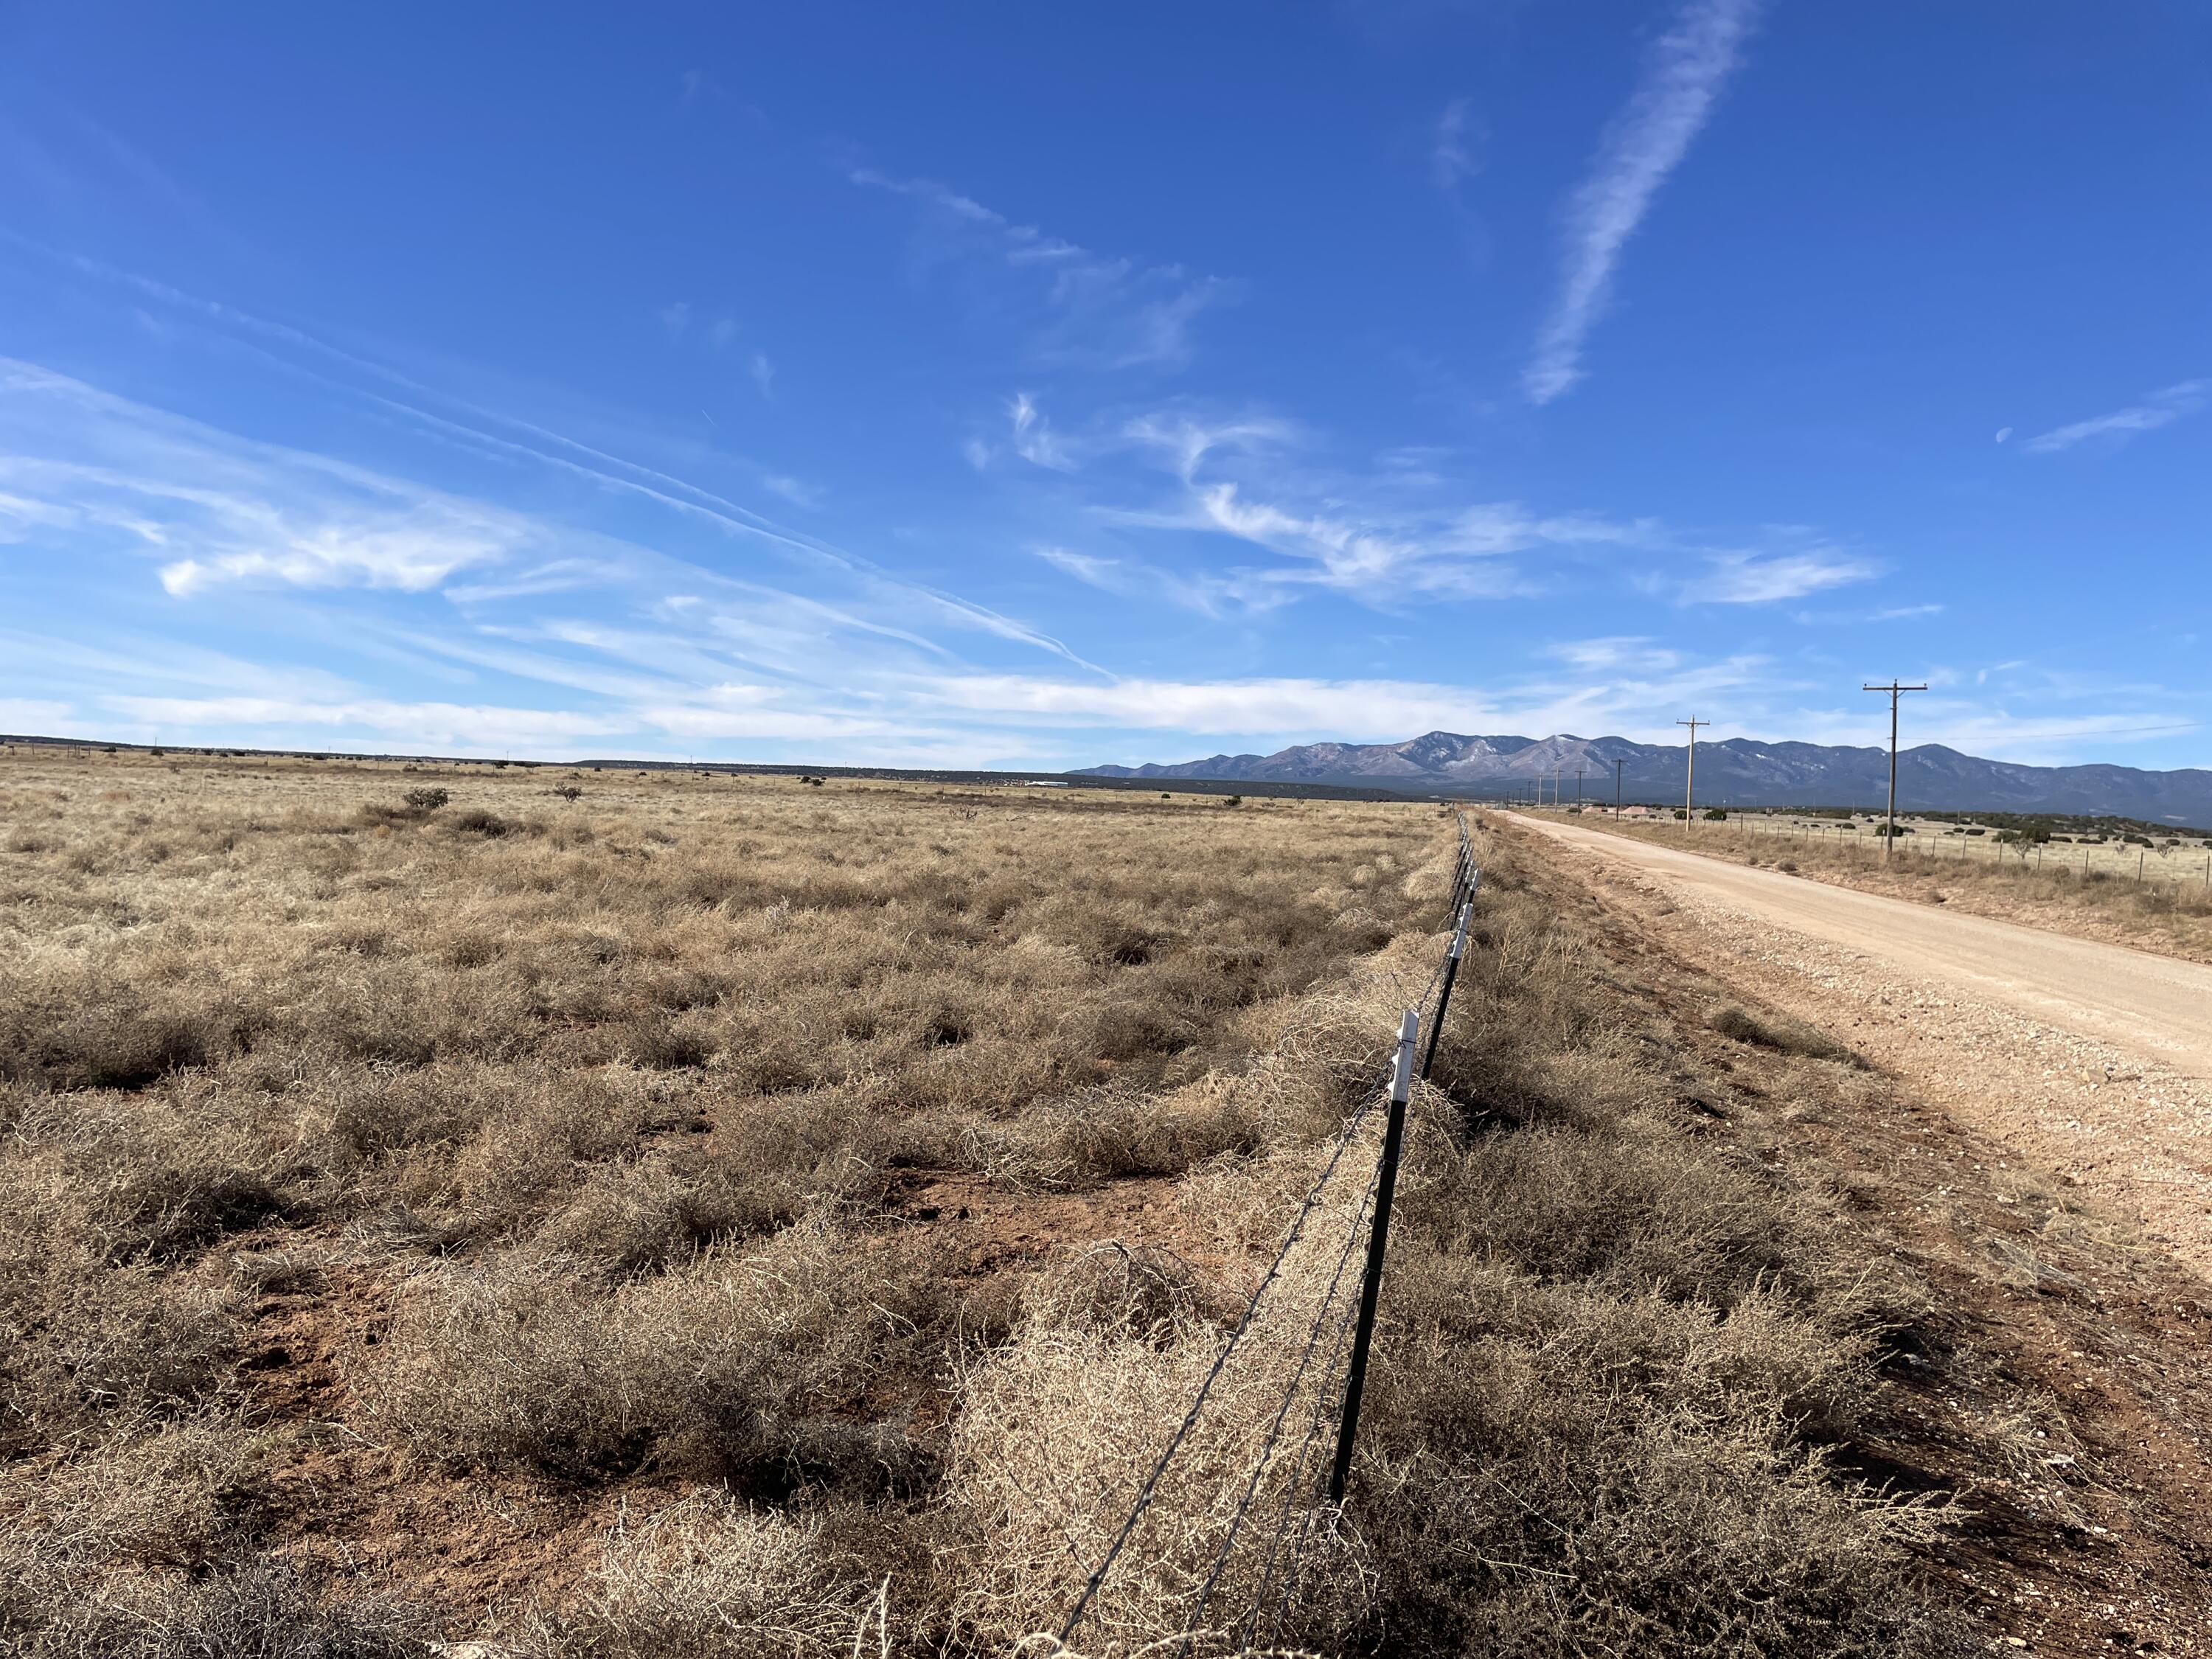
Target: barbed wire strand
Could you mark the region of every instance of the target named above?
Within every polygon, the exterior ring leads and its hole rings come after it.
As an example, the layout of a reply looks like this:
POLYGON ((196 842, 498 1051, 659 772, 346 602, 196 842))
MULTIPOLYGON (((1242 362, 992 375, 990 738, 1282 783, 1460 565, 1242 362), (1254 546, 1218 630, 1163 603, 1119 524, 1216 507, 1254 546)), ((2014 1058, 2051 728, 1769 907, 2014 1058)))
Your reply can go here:
MULTIPOLYGON (((1330 1461, 1325 1455, 1316 1458, 1311 1478, 1304 1489, 1304 1500, 1298 1528, 1274 1595, 1269 1642, 1279 1647, 1283 1632, 1310 1571, 1310 1553, 1313 1546, 1325 1536, 1334 1537, 1342 1514, 1329 1497, 1330 1461)), ((1254 1626, 1264 1607, 1256 1603, 1254 1611, 1254 1626)))
POLYGON ((1305 1194, 1286 1237, 1203 1381, 1184 1419, 1141 1486, 1133 1506, 1056 1636, 1063 1646, 1090 1606, 1106 1576, 1150 1504, 1158 1482, 1175 1454, 1192 1431, 1228 1360, 1243 1339, 1265 1295, 1275 1281, 1320 1197, 1361 1124, 1386 1091, 1370 1091, 1343 1129, 1324 1169, 1305 1194))
POLYGON ((1380 1181, 1380 1160, 1356 1208, 1345 1242, 1308 1334, 1305 1345, 1262 1445, 1243 1498, 1239 1501, 1217 1558, 1203 1584, 1186 1626, 1177 1656, 1187 1655, 1268 1468, 1285 1421, 1320 1342, 1322 1328, 1361 1235, 1363 1222, 1380 1181))
MULTIPOLYGON (((1248 1631, 1254 1626, 1273 1577, 1285 1534, 1299 1506, 1299 1496, 1310 1485, 1318 1491, 1318 1483, 1306 1480, 1306 1471, 1322 1439, 1323 1429, 1331 1416, 1333 1403, 1339 1404, 1336 1393, 1357 1310, 1357 1302, 1348 1300, 1338 1320, 1329 1354, 1285 1493, 1280 1516, 1271 1539, 1268 1559, 1255 1602, 1255 1611, 1247 1622, 1248 1631)), ((1313 1462, 1317 1473, 1326 1468, 1326 1456, 1313 1462)), ((1366 1221, 1371 1228, 1371 1214, 1366 1221)))
MULTIPOLYGON (((1455 883, 1451 896, 1451 908, 1445 920, 1445 926, 1448 930, 1455 925, 1459 908, 1467 896, 1462 890, 1474 872, 1473 849, 1462 816, 1460 823, 1460 860, 1455 869, 1455 883)), ((1422 991, 1412 1002, 1412 1006, 1425 1011, 1430 996, 1437 990, 1444 970, 1448 955, 1440 957, 1422 991)))
POLYGON ((1316 1455, 1333 1401, 1340 1402, 1340 1388, 1358 1305, 1348 1304, 1336 1330, 1331 1358, 1316 1396, 1316 1405, 1285 1497, 1278 1535, 1271 1546, 1270 1561, 1246 1625, 1246 1641, 1256 1628, 1273 1580, 1276 1555, 1293 1511, 1301 1511, 1300 1525, 1285 1571, 1269 1640, 1277 1643, 1289 1607, 1302 1577, 1306 1546, 1316 1520, 1325 1505, 1323 1496, 1331 1466, 1326 1455, 1316 1455), (1312 1479, 1306 1481, 1304 1473, 1311 1457, 1312 1479), (1302 1506, 1297 1501, 1302 1492, 1307 1495, 1302 1506))

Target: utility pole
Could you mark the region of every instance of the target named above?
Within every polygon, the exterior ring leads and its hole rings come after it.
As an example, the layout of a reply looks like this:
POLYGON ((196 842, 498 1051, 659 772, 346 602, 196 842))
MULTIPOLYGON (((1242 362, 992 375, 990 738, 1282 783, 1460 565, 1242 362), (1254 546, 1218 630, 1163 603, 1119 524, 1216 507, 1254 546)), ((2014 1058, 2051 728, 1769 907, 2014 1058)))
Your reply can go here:
POLYGON ((1887 685, 1863 684, 1863 690, 1886 693, 1891 696, 1892 713, 1887 823, 1884 837, 1884 860, 1886 865, 1891 856, 1896 835, 1896 788, 1899 697, 1904 692, 1926 690, 1927 684, 1905 685, 1893 680, 1887 685))
POLYGON ((1625 765, 1625 758, 1616 758, 1613 762, 1616 770, 1616 786, 1615 816, 1617 822, 1622 815, 1621 785, 1622 769, 1625 765))
POLYGON ((1581 811, 1583 803, 1583 787, 1584 769, 1578 765, 1577 775, 1577 811, 1581 811))
POLYGON ((1685 814, 1686 836, 1689 834, 1693 822, 1694 756, 1697 729, 1711 722, 1692 719, 1676 720, 1676 725, 1689 727, 1689 738, 1686 780, 1686 803, 1685 814))

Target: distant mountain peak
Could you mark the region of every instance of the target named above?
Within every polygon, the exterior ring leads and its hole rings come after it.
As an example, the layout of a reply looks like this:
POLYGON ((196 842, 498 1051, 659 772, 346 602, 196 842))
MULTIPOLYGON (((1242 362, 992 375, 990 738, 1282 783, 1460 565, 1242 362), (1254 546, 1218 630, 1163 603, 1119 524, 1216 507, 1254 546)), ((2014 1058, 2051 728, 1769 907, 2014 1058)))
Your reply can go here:
MULTIPOLYGON (((1298 744, 1271 755, 1222 755, 1182 763, 1086 768, 1091 775, 1321 784, 1499 797, 1541 780, 1567 795, 1578 783, 1585 799, 1610 799, 1620 761, 1619 785, 1626 799, 1678 803, 1687 761, 1685 745, 1644 744, 1619 737, 1470 735, 1437 730, 1395 743, 1298 744)), ((1983 810, 2120 816, 2194 825, 2212 824, 2212 770, 2152 771, 2106 764, 2044 768, 1974 757, 1938 744, 1899 750, 1899 805, 1931 810, 1983 810)), ((1698 744, 1696 796, 1701 804, 1758 806, 1874 805, 1887 794, 1887 751, 1882 745, 1844 746, 1738 738, 1698 744)))

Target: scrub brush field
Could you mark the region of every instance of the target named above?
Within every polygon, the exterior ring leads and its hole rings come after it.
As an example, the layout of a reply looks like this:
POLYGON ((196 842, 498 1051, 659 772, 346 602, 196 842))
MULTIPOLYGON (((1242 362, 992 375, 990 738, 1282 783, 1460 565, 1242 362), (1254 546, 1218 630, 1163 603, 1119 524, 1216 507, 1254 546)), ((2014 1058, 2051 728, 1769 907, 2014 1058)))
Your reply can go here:
MULTIPOLYGON (((0 771, 0 1638, 27 1655, 409 1655, 466 1640, 493 1654, 995 1653, 1058 1626, 1284 1237, 1300 1194, 1376 1083, 1444 943, 1455 830, 1437 807, 537 768, 15 750, 0 771)), ((1514 837, 1477 829, 1485 883, 1433 1074, 1417 1088, 1360 1449, 1344 1504, 1267 1631, 1237 1622, 1261 1584, 1258 1556, 1232 1560, 1192 1644, 1369 1653, 1951 1655, 1978 1638, 1951 1552, 1962 1522, 1942 1458, 1902 1481, 1887 1376, 1936 1304, 1924 1276, 1853 1218, 1823 1163, 1792 1164, 1808 1125, 1863 1109, 1885 1085, 1837 1045, 1748 1046, 1616 961, 1600 915, 1514 837)), ((1291 1512, 1292 1492, 1251 1476, 1285 1364, 1339 1267, 1346 1217, 1323 1206, 1188 1451, 1159 1486, 1074 1647, 1124 1653, 1179 1635, 1240 1499, 1291 1512)), ((1363 1129, 1340 1142, 1364 1185, 1374 1141, 1363 1129)))

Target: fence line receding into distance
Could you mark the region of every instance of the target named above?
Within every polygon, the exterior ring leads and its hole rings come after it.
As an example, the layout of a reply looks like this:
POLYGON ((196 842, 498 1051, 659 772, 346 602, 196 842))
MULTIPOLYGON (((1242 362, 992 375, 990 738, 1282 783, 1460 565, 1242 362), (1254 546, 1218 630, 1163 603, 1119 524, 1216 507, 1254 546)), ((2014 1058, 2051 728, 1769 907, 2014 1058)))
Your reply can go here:
POLYGON ((1459 842, 1447 915, 1452 939, 1418 999, 1403 1012, 1388 1079, 1365 1095, 1330 1143, 1322 1167, 1297 1206, 1273 1259, 1100 1558, 1055 1634, 1062 1650, 1073 1645, 1159 1493, 1163 1479, 1203 1421, 1231 1359, 1252 1336, 1285 1279, 1285 1267, 1342 1180, 1364 1180, 1334 1248, 1319 1252, 1328 1273, 1309 1324, 1293 1334, 1285 1350, 1287 1376, 1241 1484, 1217 1548, 1201 1577, 1194 1573, 1176 1655, 1183 1659, 1200 1643, 1240 1650, 1276 1642, 1318 1558, 1336 1543, 1346 1480, 1352 1466, 1359 1408, 1388 1248, 1389 1222, 1413 1080, 1428 1073, 1466 944, 1480 874, 1466 818, 1455 811, 1459 842), (1350 1267, 1364 1242, 1364 1269, 1354 1281, 1350 1267), (1377 1106, 1383 1108, 1380 1142, 1370 1133, 1377 1106), (1425 1025, 1429 1042, 1415 1064, 1425 1025))

